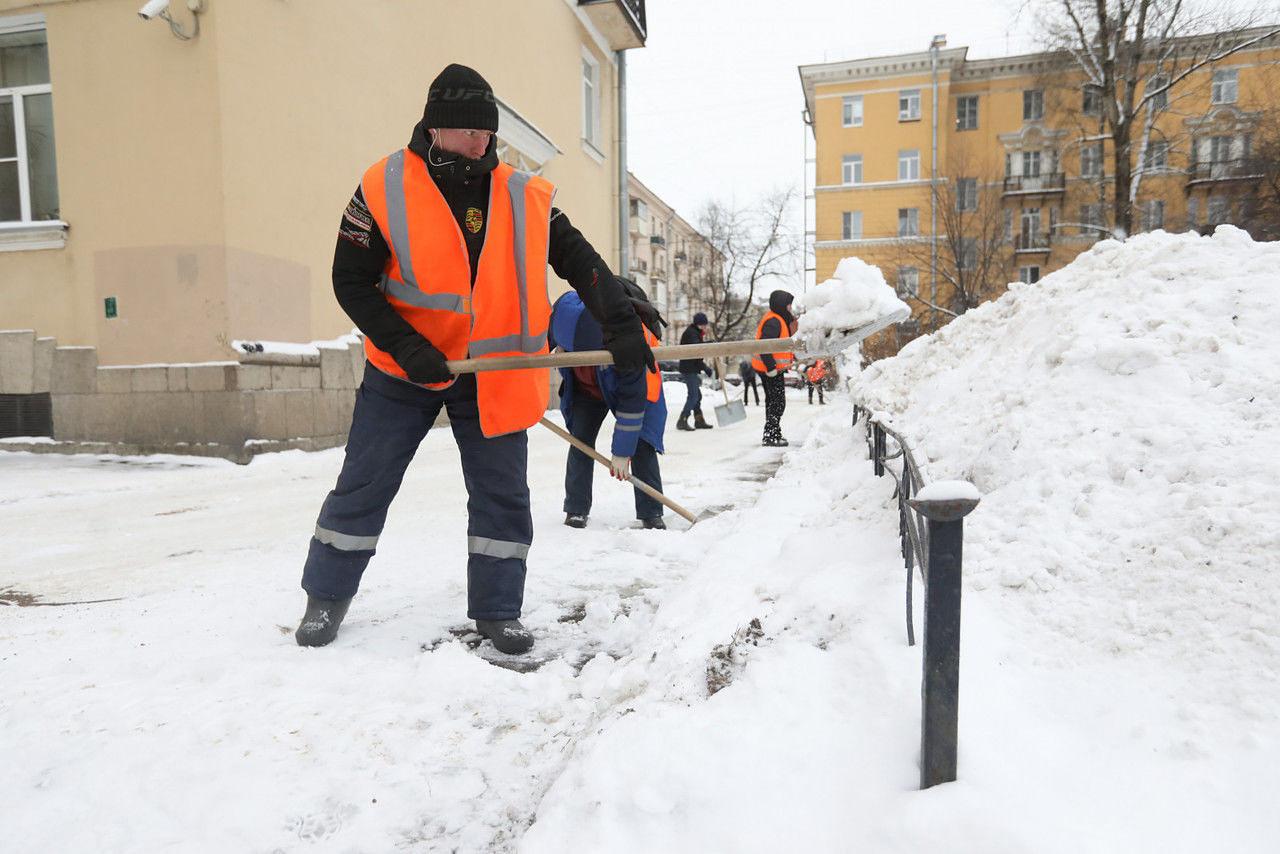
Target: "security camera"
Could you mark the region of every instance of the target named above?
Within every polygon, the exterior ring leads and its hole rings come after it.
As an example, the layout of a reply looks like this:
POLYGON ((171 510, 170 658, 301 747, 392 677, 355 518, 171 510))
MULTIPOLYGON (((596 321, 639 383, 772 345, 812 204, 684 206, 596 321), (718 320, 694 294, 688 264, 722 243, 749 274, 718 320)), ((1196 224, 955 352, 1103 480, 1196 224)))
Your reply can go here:
POLYGON ((164 13, 168 8, 171 0, 148 0, 138 11, 138 16, 144 20, 150 20, 164 13))

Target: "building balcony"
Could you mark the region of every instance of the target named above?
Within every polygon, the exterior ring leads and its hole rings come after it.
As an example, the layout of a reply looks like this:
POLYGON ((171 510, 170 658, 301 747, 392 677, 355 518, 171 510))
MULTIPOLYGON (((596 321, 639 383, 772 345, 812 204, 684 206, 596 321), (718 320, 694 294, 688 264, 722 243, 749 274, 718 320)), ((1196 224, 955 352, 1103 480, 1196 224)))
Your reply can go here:
POLYGON ((639 48, 644 47, 647 36, 647 26, 644 0, 579 0, 578 6, 585 11, 593 23, 605 37, 613 51, 639 48))
POLYGON ((1015 239, 1015 252, 1032 254, 1049 252, 1051 240, 1049 233, 1036 232, 1020 232, 1015 239))
POLYGON ((643 237, 651 237, 651 219, 647 216, 638 216, 632 215, 629 220, 629 231, 632 236, 643 237))
POLYGON ((686 252, 682 251, 676 251, 673 255, 673 260, 682 263, 688 260, 686 252))
POLYGON ((1223 161, 1201 162, 1192 164, 1187 172, 1187 187, 1202 183, 1236 181, 1254 179, 1260 177, 1252 162, 1242 159, 1235 159, 1223 161))
POLYGON ((666 244, 665 238, 662 235, 654 234, 650 236, 650 242, 651 246, 665 248, 666 244))
POLYGON ((1065 174, 1059 172, 1030 176, 1012 175, 1004 177, 1003 195, 1026 194, 1060 194, 1065 192, 1065 174))

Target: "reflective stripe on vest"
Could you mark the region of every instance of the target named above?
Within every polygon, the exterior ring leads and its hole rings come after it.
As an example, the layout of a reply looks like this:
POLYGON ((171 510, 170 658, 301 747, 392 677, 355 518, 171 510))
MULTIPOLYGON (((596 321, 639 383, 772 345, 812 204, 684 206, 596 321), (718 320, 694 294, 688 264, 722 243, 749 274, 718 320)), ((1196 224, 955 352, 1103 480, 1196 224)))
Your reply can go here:
MULTIPOLYGON (((366 202, 391 252, 378 286, 389 303, 412 327, 450 359, 545 353, 550 307, 546 278, 553 186, 545 180, 500 163, 491 173, 486 235, 474 275, 464 236, 451 209, 431 178, 424 160, 410 151, 400 149, 366 171, 362 185, 366 202)), ((492 437, 529 428, 545 411, 550 386, 548 369, 485 372, 477 375, 477 397, 483 434, 492 437)), ((397 362, 366 338, 366 354, 378 370, 408 380, 397 362)), ((425 384, 430 390, 448 388, 448 384, 425 384)))
MULTIPOLYGON (((780 337, 789 337, 794 333, 794 329, 776 312, 770 311, 765 313, 758 325, 756 335, 756 340, 763 340, 763 329, 768 320, 775 318, 780 322, 780 337)), ((774 358, 776 370, 782 370, 790 366, 794 360, 794 354, 790 352, 779 352, 770 354, 774 358)), ((751 363, 753 368, 759 372, 764 373, 768 370, 760 356, 756 355, 752 359, 751 363)))

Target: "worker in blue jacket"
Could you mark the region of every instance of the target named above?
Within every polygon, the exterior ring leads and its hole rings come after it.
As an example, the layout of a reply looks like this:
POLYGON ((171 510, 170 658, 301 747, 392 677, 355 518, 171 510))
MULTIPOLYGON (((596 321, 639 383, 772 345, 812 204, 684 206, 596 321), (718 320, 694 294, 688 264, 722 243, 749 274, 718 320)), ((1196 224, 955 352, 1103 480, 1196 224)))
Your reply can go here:
MULTIPOLYGON (((660 374, 644 371, 620 371, 612 366, 561 368, 560 407, 569 433, 593 448, 606 414, 612 412, 616 420, 612 441, 612 476, 626 482, 631 474, 660 492, 662 487, 658 456, 663 450, 663 435, 667 413, 660 374)), ((550 345, 569 352, 603 349, 603 335, 600 325, 589 312, 576 292, 568 291, 553 306, 549 331, 550 345)), ((566 470, 565 525, 576 528, 585 528, 592 503, 593 460, 576 448, 569 449, 566 470)), ((618 277, 645 324, 645 334, 652 347, 660 342, 653 329, 662 321, 637 285, 618 277)), ((635 493, 636 515, 646 529, 665 529, 662 504, 636 488, 635 493)))

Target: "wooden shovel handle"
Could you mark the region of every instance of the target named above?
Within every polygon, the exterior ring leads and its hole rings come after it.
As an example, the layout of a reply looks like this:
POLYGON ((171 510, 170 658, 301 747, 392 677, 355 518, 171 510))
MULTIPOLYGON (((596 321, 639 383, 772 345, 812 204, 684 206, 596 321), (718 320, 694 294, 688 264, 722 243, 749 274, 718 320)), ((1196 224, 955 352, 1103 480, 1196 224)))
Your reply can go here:
MULTIPOLYGON (((454 374, 516 369, 600 366, 613 364, 613 356, 606 350, 593 351, 561 352, 542 355, 452 360, 446 363, 448 370, 454 374)), ((655 360, 662 361, 710 356, 741 356, 792 350, 801 346, 801 341, 795 338, 712 342, 686 345, 665 345, 652 348, 655 360)))
MULTIPOLYGON (((545 417, 538 422, 608 469, 612 468, 611 462, 593 448, 578 439, 545 417)), ((696 517, 689 511, 673 501, 651 486, 632 475, 629 479, 630 483, 634 486, 680 515, 692 524, 696 523, 696 517)))

